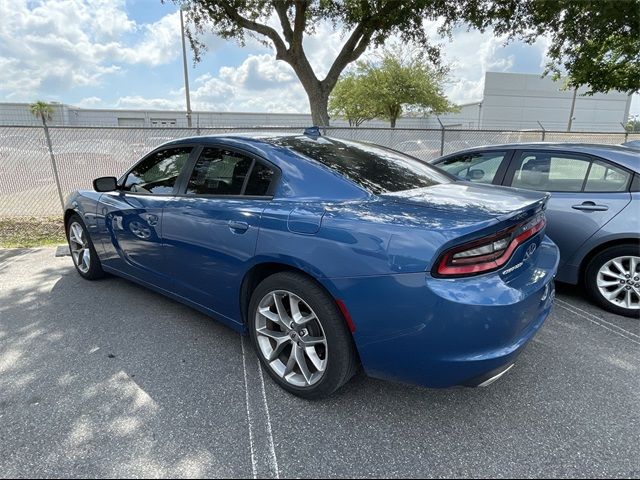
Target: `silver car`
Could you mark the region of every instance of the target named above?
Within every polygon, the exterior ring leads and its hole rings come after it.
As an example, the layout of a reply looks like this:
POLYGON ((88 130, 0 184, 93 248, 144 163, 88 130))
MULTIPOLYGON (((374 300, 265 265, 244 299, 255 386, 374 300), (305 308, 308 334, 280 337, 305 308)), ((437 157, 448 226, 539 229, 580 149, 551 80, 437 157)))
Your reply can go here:
POLYGON ((561 259, 557 280, 572 284, 583 284, 588 295, 605 309, 623 315, 640 318, 640 152, 628 147, 607 145, 551 143, 530 143, 486 146, 469 149, 432 160, 431 163, 468 181, 550 192, 552 195, 547 208, 548 227, 547 233, 560 249, 561 259))

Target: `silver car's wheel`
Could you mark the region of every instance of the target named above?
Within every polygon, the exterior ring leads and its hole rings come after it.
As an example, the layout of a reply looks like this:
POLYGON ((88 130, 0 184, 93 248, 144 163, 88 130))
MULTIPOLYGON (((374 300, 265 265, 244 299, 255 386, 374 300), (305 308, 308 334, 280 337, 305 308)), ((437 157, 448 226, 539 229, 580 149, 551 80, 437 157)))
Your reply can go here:
POLYGON ((320 320, 305 300, 286 290, 274 290, 266 294, 259 303, 255 315, 254 326, 260 353, 274 373, 288 384, 300 388, 313 386, 321 380, 327 367, 328 349, 326 336, 320 320))
POLYGON ((597 287, 601 295, 612 304, 616 306, 631 310, 640 310, 640 257, 629 255, 616 257, 604 263, 598 271, 597 278, 597 287))
POLYGON ((76 266, 81 273, 87 274, 91 266, 91 251, 88 239, 81 225, 77 222, 71 222, 69 225, 68 235, 70 251, 74 262, 76 266))

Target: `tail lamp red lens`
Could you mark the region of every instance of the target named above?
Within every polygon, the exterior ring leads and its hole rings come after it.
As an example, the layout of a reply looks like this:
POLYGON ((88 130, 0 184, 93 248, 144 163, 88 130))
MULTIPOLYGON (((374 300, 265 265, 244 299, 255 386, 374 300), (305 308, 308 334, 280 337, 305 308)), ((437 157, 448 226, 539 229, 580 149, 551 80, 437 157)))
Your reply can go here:
POLYGON ((508 262, 516 248, 527 240, 535 235, 543 229, 546 223, 545 214, 539 214, 528 221, 497 233, 453 248, 443 253, 437 263, 437 276, 469 276, 494 270, 499 268, 508 262))

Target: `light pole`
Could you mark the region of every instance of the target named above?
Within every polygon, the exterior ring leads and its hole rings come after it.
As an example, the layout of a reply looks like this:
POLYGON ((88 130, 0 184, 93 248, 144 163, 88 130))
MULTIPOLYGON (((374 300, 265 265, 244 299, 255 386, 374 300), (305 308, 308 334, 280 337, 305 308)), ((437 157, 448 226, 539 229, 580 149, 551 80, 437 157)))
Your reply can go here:
POLYGON ((187 125, 190 129, 192 126, 192 115, 190 101, 190 97, 189 84, 187 62, 185 39, 184 23, 183 14, 183 6, 180 11, 181 36, 183 56, 184 81, 185 85, 186 103, 186 109, 187 125))

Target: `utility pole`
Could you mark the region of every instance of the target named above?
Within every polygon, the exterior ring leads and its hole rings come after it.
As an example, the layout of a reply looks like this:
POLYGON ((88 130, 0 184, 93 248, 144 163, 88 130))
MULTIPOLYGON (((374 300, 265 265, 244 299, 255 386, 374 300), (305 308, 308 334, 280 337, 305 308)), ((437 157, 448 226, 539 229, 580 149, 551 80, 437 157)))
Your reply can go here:
POLYGON ((572 103, 571 106, 569 119, 568 123, 567 132, 571 131, 574 114, 576 99, 577 91, 577 87, 575 87, 573 93, 572 103))
POLYGON ((187 62, 185 39, 184 23, 183 14, 183 8, 180 8, 180 14, 181 34, 183 57, 184 78, 186 99, 186 109, 187 125, 190 129, 192 126, 192 115, 190 101, 190 97, 189 84, 187 62))

